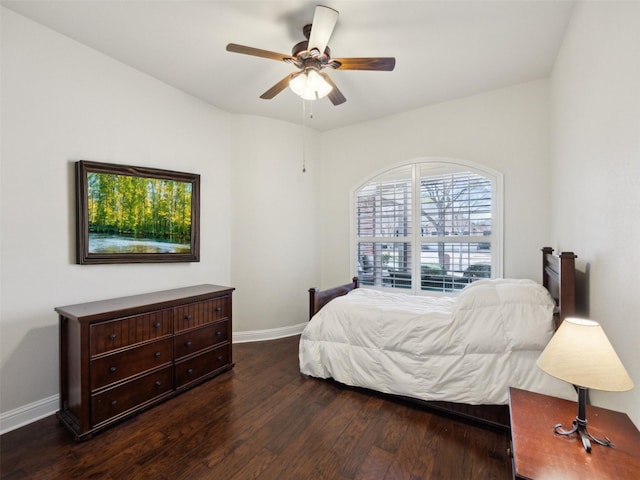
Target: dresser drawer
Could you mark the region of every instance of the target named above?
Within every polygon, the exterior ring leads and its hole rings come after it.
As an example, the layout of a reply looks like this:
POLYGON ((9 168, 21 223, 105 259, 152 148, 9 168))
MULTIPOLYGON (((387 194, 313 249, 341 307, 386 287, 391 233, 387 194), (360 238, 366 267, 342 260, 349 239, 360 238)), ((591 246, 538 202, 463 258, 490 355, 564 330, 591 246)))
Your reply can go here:
POLYGON ((208 374, 228 365, 230 361, 230 345, 227 344, 222 346, 175 364, 175 385, 176 389, 189 384, 208 374))
POLYGON ((109 385, 132 376, 172 362, 172 338, 166 338, 166 339, 146 344, 116 353, 97 358, 91 360, 91 389, 92 391, 109 385))
POLYGON ((174 308, 174 333, 221 320, 230 316, 230 296, 227 295, 217 298, 174 308))
POLYGON ((160 370, 152 372, 136 379, 100 393, 92 396, 91 403, 92 407, 91 414, 92 427, 112 418, 136 407, 142 407, 147 402, 164 394, 171 392, 173 388, 172 381, 172 371, 171 367, 167 367, 160 370))
POLYGON ((200 328, 190 330, 174 337, 174 356, 176 360, 195 353, 199 351, 216 345, 228 341, 228 321, 224 320, 222 321, 206 325, 200 328))
POLYGON ((93 356, 120 348, 172 334, 172 313, 171 309, 166 309, 141 315, 133 316, 122 319, 98 323, 90 325, 90 355, 93 356))

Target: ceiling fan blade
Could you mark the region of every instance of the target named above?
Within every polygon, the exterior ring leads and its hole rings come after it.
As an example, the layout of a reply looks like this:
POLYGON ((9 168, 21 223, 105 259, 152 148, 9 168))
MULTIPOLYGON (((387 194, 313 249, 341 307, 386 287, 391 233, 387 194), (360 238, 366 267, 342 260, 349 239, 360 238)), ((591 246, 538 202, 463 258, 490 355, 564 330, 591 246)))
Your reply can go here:
POLYGON ((331 60, 340 64, 336 69, 347 70, 366 70, 389 71, 395 70, 395 57, 373 57, 371 58, 335 58, 331 60))
POLYGON ((325 50, 338 19, 339 12, 331 8, 319 5, 317 5, 315 11, 308 43, 308 50, 316 49, 321 54, 323 54, 325 50))
POLYGON ((346 102, 346 98, 327 74, 321 71, 320 75, 332 86, 332 89, 327 96, 332 103, 332 104, 336 106, 346 102))
POLYGON ((290 80, 295 76, 299 74, 299 72, 295 72, 288 75, 281 80, 260 96, 260 98, 265 99, 272 99, 278 94, 289 86, 290 80))
POLYGON ((237 53, 254 56, 276 60, 282 61, 286 61, 287 59, 296 60, 289 55, 279 53, 246 46, 230 43, 226 46, 226 50, 230 52, 237 53))

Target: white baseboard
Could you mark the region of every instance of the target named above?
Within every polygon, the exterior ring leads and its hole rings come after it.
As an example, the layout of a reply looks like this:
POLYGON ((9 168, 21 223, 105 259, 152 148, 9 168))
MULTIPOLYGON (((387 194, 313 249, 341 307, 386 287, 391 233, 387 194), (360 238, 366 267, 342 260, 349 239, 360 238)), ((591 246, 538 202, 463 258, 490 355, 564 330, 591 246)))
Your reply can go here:
MULTIPOLYGON (((4 413, 0 413, 0 434, 4 434, 53 414, 59 410, 59 395, 57 394, 49 397, 15 409, 4 413)), ((300 334, 308 322, 297 325, 273 329, 242 332, 233 332, 233 343, 244 343, 277 339, 300 334)))
POLYGON ((4 434, 45 417, 52 415, 59 410, 59 395, 57 394, 18 408, 0 414, 0 434, 4 434))
POLYGON ((244 343, 277 339, 300 334, 308 322, 291 326, 265 330, 258 330, 243 332, 233 332, 233 343, 244 343))

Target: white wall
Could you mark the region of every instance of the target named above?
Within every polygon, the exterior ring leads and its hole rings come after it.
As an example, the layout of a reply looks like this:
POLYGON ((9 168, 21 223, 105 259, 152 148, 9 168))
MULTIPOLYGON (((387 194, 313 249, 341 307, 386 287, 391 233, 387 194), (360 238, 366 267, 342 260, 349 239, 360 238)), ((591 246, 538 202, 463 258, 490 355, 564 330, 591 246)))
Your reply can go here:
POLYGON ((230 126, 229 115, 7 10, 2 8, 2 70, 1 229, 2 233, 0 326, 1 342, 0 400, 2 413, 58 395, 58 338, 56 306, 202 283, 228 284, 230 280, 230 126), (122 265, 74 265, 74 190, 73 163, 81 159, 164 168, 201 174, 201 262, 180 264, 122 265))
POLYGON ((2 7, 1 99, 2 103, 1 195, 0 310, 1 355, 0 386, 0 432, 57 410, 58 380, 58 320, 53 307, 88 301, 204 283, 214 283, 234 286, 234 340, 250 340, 299 332, 308 315, 307 288, 319 284, 318 209, 321 146, 319 132, 306 130, 306 173, 302 173, 302 127, 258 117, 230 115, 37 24, 2 7), (147 166, 199 173, 201 177, 201 262, 184 264, 75 265, 75 235, 74 162, 80 159, 147 166))
POLYGON ((241 332, 272 329, 281 329, 282 334, 299 332, 308 318, 308 288, 319 283, 318 229, 317 204, 321 147, 318 132, 283 122, 249 116, 237 116, 233 122, 233 138, 232 187, 233 195, 232 216, 233 220, 231 249, 232 283, 236 290, 234 300, 234 330, 241 332), (306 173, 302 173, 303 161, 303 134, 306 139, 306 173), (297 326, 294 331, 285 327, 297 326))
POLYGON ((591 392, 594 404, 628 413, 636 425, 640 426, 640 298, 638 291, 640 264, 640 145, 640 2, 582 2, 577 4, 551 78, 551 145, 554 186, 552 193, 552 245, 576 251, 581 269, 587 272, 590 318, 600 322, 635 384, 633 391, 622 393, 591 392))
POLYGON ((548 84, 545 79, 440 104, 325 133, 322 140, 333 147, 324 152, 321 191, 321 216, 322 288, 349 282, 350 191, 371 175, 405 160, 429 157, 449 157, 472 161, 492 168, 504 174, 504 276, 541 279, 541 248, 549 241, 549 208, 548 101, 548 84))

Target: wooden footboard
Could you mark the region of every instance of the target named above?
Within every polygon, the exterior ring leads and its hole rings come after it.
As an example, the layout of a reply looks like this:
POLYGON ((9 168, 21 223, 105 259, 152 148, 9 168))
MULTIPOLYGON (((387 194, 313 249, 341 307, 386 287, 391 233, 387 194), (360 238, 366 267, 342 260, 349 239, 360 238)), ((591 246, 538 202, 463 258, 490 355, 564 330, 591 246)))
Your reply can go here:
POLYGON ((358 277, 353 277, 352 282, 325 290, 321 291, 316 288, 309 288, 309 320, 325 305, 334 298, 347 294, 352 290, 359 287, 359 282, 358 277))

